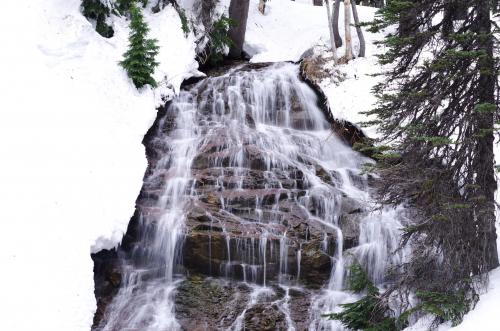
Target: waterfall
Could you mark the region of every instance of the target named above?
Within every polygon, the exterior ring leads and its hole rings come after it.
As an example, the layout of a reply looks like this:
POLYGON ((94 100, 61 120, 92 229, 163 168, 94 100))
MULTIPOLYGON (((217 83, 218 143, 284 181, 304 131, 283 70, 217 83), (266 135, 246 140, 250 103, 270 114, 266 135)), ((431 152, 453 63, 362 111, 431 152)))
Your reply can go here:
POLYGON ((396 251, 405 211, 393 209, 370 213, 373 206, 367 175, 360 175, 363 164, 371 161, 355 152, 330 130, 330 125, 317 105, 317 97, 313 90, 300 80, 297 65, 281 63, 272 65, 242 65, 221 76, 208 78, 188 88, 169 104, 146 144, 150 163, 137 204, 136 216, 127 233, 128 244, 118 249, 122 282, 110 300, 96 330, 134 330, 155 331, 188 330, 201 325, 207 330, 259 330, 262 319, 271 322, 277 330, 342 330, 342 326, 320 315, 339 310, 338 304, 355 300, 357 296, 345 291, 346 266, 354 260, 362 264, 373 281, 380 286, 384 285, 387 268, 405 258, 405 251, 396 251))

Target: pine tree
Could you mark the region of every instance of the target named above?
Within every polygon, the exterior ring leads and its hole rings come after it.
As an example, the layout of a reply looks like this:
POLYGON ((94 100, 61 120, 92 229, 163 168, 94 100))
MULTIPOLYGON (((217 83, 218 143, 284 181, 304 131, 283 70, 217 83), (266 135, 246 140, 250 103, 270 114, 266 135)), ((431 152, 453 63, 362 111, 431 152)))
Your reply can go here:
POLYGON ((156 39, 148 39, 147 36, 149 29, 144 19, 140 9, 133 4, 130 8, 131 19, 130 26, 131 31, 129 37, 129 48, 120 64, 126 71, 128 75, 133 81, 136 87, 140 88, 148 84, 154 87, 158 86, 152 76, 156 67, 160 64, 154 60, 159 50, 156 39))
POLYGON ((138 2, 142 5, 143 8, 147 6, 148 0, 116 0, 115 3, 115 7, 118 11, 120 13, 123 15, 130 11, 133 6, 138 2))
POLYGON ((363 297, 357 301, 340 305, 343 310, 338 313, 325 314, 327 318, 340 321, 345 327, 351 330, 378 331, 394 331, 402 329, 406 324, 406 314, 404 314, 397 319, 393 317, 394 313, 389 306, 387 298, 382 297, 377 287, 371 282, 363 268, 356 262, 349 267, 348 290, 359 294, 363 294, 363 297))
POLYGON ((386 73, 386 80, 375 88, 379 101, 377 107, 369 113, 378 117, 372 124, 378 124, 385 141, 391 143, 384 148, 389 152, 379 154, 379 170, 383 178, 380 191, 382 201, 386 203, 411 205, 416 212, 414 223, 405 229, 405 242, 414 245, 412 260, 403 266, 405 275, 399 287, 435 293, 463 292, 465 297, 472 299, 473 307, 477 284, 471 281, 471 275, 482 275, 499 265, 496 247, 494 193, 496 188, 493 148, 495 122, 498 118, 498 63, 493 51, 497 41, 492 29, 489 0, 466 1, 462 0, 392 0, 387 1, 372 29, 379 30, 390 25, 398 26, 397 32, 388 35, 383 42, 388 51, 380 57, 381 64, 390 64, 390 70, 386 73))

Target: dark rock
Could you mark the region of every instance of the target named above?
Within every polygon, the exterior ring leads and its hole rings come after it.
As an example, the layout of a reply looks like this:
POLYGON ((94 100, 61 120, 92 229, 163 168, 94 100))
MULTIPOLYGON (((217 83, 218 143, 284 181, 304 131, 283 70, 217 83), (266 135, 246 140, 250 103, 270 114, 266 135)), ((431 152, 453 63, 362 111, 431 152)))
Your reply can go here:
POLYGON ((180 323, 183 330, 189 331, 196 330, 218 330, 228 328, 242 312, 248 299, 249 289, 243 285, 234 286, 233 284, 219 280, 202 278, 197 276, 187 277, 178 287, 175 298, 176 308, 176 316, 180 323), (230 305, 231 309, 225 309, 230 305))
POLYGON ((286 330, 286 323, 285 316, 279 309, 276 304, 269 305, 263 304, 258 304, 248 309, 245 315, 245 330, 254 331, 267 331, 282 330, 286 330))
POLYGON ((360 223, 363 218, 367 216, 367 213, 353 213, 351 214, 345 214, 341 215, 339 222, 340 227, 342 231, 344 239, 344 249, 346 250, 355 247, 359 244, 360 227, 360 223))
POLYGON ((305 243, 302 247, 301 262, 300 279, 312 288, 319 288, 328 281, 332 267, 330 256, 321 251, 319 241, 305 243))

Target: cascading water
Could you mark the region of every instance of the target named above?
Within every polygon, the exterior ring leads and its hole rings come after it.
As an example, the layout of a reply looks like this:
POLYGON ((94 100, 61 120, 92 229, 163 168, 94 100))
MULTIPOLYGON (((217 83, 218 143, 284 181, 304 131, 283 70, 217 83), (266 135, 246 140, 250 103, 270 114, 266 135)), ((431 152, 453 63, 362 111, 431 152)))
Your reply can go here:
POLYGON ((150 164, 124 246, 118 249, 121 279, 119 290, 112 296, 95 328, 99 330, 149 330, 153 331, 192 330, 343 330, 339 323, 325 320, 321 314, 339 310, 339 304, 356 298, 344 290, 345 266, 354 259, 360 262, 377 284, 383 284, 387 267, 404 258, 404 252, 393 254, 398 244, 401 211, 370 212, 371 202, 366 175, 360 175, 362 165, 369 161, 345 144, 330 129, 330 125, 319 108, 315 92, 298 78, 298 66, 291 64, 276 64, 269 66, 239 66, 222 76, 209 78, 182 92, 167 108, 146 143, 150 164))

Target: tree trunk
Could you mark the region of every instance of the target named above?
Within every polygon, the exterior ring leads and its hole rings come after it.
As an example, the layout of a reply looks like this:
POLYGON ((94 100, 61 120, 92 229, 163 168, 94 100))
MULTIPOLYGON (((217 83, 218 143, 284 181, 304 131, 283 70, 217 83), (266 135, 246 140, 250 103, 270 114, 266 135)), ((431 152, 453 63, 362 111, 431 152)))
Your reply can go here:
POLYGON ((266 2, 265 0, 260 0, 259 3, 258 10, 263 14, 265 14, 265 10, 266 2))
POLYGON ((360 23, 358 14, 357 9, 356 1, 352 1, 352 10, 353 14, 354 22, 356 26, 356 30, 360 45, 359 56, 360 57, 365 57, 365 47, 366 49, 364 36, 361 28, 359 25, 360 23))
POLYGON ((465 20, 467 16, 468 12, 469 4, 466 2, 470 0, 460 0, 458 1, 457 1, 454 18, 457 20, 465 20))
POLYGON ((416 11, 415 7, 413 7, 408 10, 405 14, 400 17, 399 22, 398 32, 400 37, 407 37, 413 35, 416 30, 416 21, 418 13, 416 11))
MULTIPOLYGON (((493 150, 494 138, 494 134, 492 130, 494 127, 494 112, 488 111, 483 112, 474 112, 475 119, 477 123, 477 130, 478 138, 476 156, 476 180, 477 188, 475 193, 478 203, 476 210, 476 215, 478 224, 479 244, 482 251, 489 270, 496 268, 499 264, 496 241, 495 216, 495 200, 496 180, 494 170, 494 154, 493 150)), ((478 0, 476 5, 478 12, 478 25, 475 32, 483 36, 489 36, 478 39, 479 46, 478 51, 484 51, 487 56, 481 57, 478 64, 480 73, 478 91, 478 104, 487 104, 496 105, 495 100, 495 88, 496 84, 495 63, 493 55, 493 39, 491 35, 490 5, 489 0, 478 0)))
POLYGON ((340 0, 333 0, 335 1, 333 11, 333 32, 334 36, 335 44, 337 48, 341 47, 343 43, 340 35, 339 28, 339 18, 340 4, 340 0))
POLYGON ((334 36, 334 28, 332 22, 332 17, 330 13, 330 9, 329 2, 328 0, 324 0, 327 14, 329 30, 330 34, 330 39, 333 56, 334 63, 337 64, 338 62, 337 51, 336 44, 334 36))
POLYGON ((346 50, 345 51, 345 57, 346 61, 353 59, 352 50, 351 26, 351 5, 350 0, 344 0, 344 16, 345 40, 346 44, 345 46, 346 50))
POLYGON ((323 0, 313 0, 313 5, 316 6, 322 6, 323 0))
POLYGON ((235 26, 231 27, 229 31, 229 36, 234 44, 230 49, 229 56, 234 59, 238 59, 241 58, 243 50, 243 46, 245 38, 246 29, 249 7, 249 0, 231 0, 229 8, 229 17, 235 21, 235 26))

